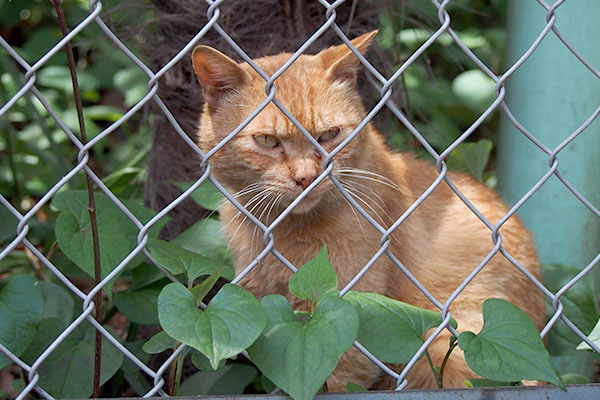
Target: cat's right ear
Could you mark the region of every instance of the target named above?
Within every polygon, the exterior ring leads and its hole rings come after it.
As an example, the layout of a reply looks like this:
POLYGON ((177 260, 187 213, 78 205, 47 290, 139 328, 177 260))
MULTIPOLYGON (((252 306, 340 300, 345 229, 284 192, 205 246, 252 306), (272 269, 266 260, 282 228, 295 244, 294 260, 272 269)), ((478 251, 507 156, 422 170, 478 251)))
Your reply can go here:
POLYGON ((202 45, 195 48, 192 54, 193 67, 202 87, 205 101, 211 106, 216 107, 225 95, 230 91, 239 88, 247 82, 249 78, 248 73, 241 68, 235 61, 219 51, 209 46, 202 45))

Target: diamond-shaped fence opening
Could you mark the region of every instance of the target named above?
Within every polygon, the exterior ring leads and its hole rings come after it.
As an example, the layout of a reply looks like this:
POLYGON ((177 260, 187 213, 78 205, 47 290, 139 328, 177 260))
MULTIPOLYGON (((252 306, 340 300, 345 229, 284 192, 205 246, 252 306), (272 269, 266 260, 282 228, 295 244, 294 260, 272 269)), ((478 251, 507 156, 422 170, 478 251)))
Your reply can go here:
MULTIPOLYGON (((436 1, 416 7, 409 2, 287 1, 262 7, 281 11, 288 38, 278 41, 265 31, 265 44, 250 46, 242 28, 274 17, 255 12, 258 3, 208 1, 199 8, 205 14, 190 38, 173 35, 179 45, 165 61, 147 49, 158 68, 151 67, 128 43, 152 42, 146 30, 124 39, 120 6, 106 10, 102 1, 65 4, 70 29, 63 39, 57 26, 44 37, 18 19, 52 20, 49 6, 3 4, 10 26, 0 35, 0 98, 1 144, 0 314, 0 372, 11 387, 0 387, 3 397, 90 397, 93 385, 111 380, 110 394, 148 396, 173 394, 174 381, 191 374, 183 359, 192 352, 192 362, 199 370, 206 362, 196 350, 203 344, 158 335, 141 347, 156 332, 158 295, 167 284, 185 282, 192 293, 206 295, 212 287, 193 284, 203 274, 213 286, 232 261, 231 246, 237 274, 229 280, 261 294, 287 294, 288 279, 310 255, 295 256, 282 232, 295 238, 300 248, 320 234, 289 223, 313 216, 299 212, 323 186, 330 185, 331 199, 347 209, 346 230, 337 233, 359 240, 340 246, 346 253, 362 246, 360 236, 376 238, 372 247, 355 256, 356 270, 350 276, 337 265, 342 299, 354 289, 387 293, 392 276, 382 275, 382 264, 392 267, 415 304, 441 312, 441 318, 402 366, 383 362, 358 340, 342 361, 344 369, 364 368, 372 386, 377 380, 396 390, 435 384, 432 374, 420 382, 421 370, 442 339, 460 335, 462 320, 476 327, 457 305, 471 295, 478 303, 481 291, 520 302, 508 289, 537 291, 547 298, 548 318, 541 330, 559 371, 566 356, 588 367, 594 364, 592 352, 573 351, 580 341, 600 355, 597 338, 587 338, 598 316, 593 275, 600 256, 596 246, 585 266, 548 265, 543 278, 513 252, 516 214, 551 180, 558 181, 586 208, 597 225, 600 211, 585 189, 567 179, 569 167, 559 164, 561 153, 589 134, 600 110, 600 105, 573 131, 562 134, 559 145, 552 146, 520 122, 508 99, 511 79, 549 38, 556 38, 597 82, 600 72, 559 29, 561 0, 552 5, 538 1, 546 20, 535 38, 509 67, 501 68, 506 32, 497 22, 490 27, 478 25, 485 15, 484 2, 436 1), (247 64, 246 72, 264 80, 264 91, 254 108, 212 145, 201 149, 196 140, 196 124, 184 119, 170 88, 188 86, 184 95, 202 95, 189 66, 193 48, 206 41, 226 46, 220 50, 247 64), (219 177, 219 154, 234 147, 240 137, 268 112, 275 114, 320 163, 316 171, 291 200, 251 180, 235 194, 219 177), (305 58, 332 43, 345 45, 358 59, 364 74, 360 88, 369 106, 363 118, 347 126, 316 133, 295 105, 286 101, 286 79, 305 58), (493 187, 497 176, 487 169, 499 121, 513 127, 548 158, 548 166, 530 187, 514 196, 510 207, 490 217, 486 202, 500 202, 481 184, 475 191, 463 182, 475 181, 451 170, 464 171, 493 187), (347 151, 370 130, 373 122, 387 129, 386 135, 394 148, 414 151, 436 168, 422 176, 421 190, 409 192, 408 176, 400 179, 344 164, 347 151), (468 257, 460 275, 441 267, 434 277, 414 268, 415 263, 437 262, 446 254, 450 264, 465 260, 464 252, 474 245, 453 240, 464 230, 485 229, 490 239, 468 257), (362 14, 380 15, 378 40, 369 54, 350 33, 362 14), (74 47, 84 114, 79 121, 69 67, 64 59, 69 41, 74 47), (146 187, 146 200, 156 211, 141 206, 151 128, 155 130, 150 173, 168 179, 146 187), (450 213, 470 213, 463 226, 446 227, 442 219, 450 213), (273 66, 257 57, 280 50, 290 51, 287 59, 273 66), (212 214, 225 203, 231 226, 222 227, 212 214), (407 205, 399 211, 383 198, 388 188, 407 205), (438 235, 447 235, 443 247, 417 251, 420 242, 439 241, 438 235), (224 268, 209 272, 190 252, 224 268), (177 236, 168 251, 159 251, 161 238, 177 236), (95 378, 94 354, 101 354, 102 373, 95 378), (165 159, 178 145, 185 157, 165 159), (206 214, 182 211, 190 205, 208 210, 206 214), (181 174, 166 175, 161 172, 174 164, 181 174), (435 65, 439 57, 454 61, 440 68, 435 65), (245 11, 249 18, 240 26, 234 21, 245 11), (165 257, 177 258, 180 267, 168 266, 165 257), (165 129, 176 144, 161 142, 165 129), (319 140, 343 132, 343 140, 319 140), (439 201, 440 191, 455 212, 439 201), (94 187, 95 211, 87 189, 94 187), (452 325, 453 311, 457 311, 459 326, 452 325), (201 271, 193 275, 187 268, 193 264, 201 271), (193 221, 182 221, 181 215, 193 215, 193 221), (108 64, 102 64, 97 55, 107 56, 108 64), (169 185, 171 193, 155 193, 169 185), (81 121, 89 135, 81 136, 81 121)), ((177 25, 172 16, 194 12, 186 2, 169 6, 157 1, 155 11, 162 30, 155 43, 163 43, 169 30, 185 29, 189 21, 177 25)), ((230 386, 247 386, 257 373, 246 380, 238 370, 230 386)), ((215 380, 205 371, 188 379, 215 380)), ((238 90, 225 84, 216 95, 238 90)), ((273 386, 263 379, 261 391, 273 386)), ((241 358, 252 359, 243 347, 241 358)), ((207 309, 200 296, 197 307, 207 309)))

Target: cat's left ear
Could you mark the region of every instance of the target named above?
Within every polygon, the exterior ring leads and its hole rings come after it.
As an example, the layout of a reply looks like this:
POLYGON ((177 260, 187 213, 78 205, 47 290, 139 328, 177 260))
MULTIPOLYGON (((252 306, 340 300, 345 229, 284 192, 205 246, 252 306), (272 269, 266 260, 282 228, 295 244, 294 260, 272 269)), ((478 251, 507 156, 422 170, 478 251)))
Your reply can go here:
POLYGON ((249 80, 249 75, 233 60, 224 54, 211 47, 202 45, 195 48, 192 55, 193 67, 203 90, 205 101, 211 106, 216 107, 224 96, 231 90, 239 89, 243 85, 249 80))
MULTIPOLYGON (((356 81, 358 68, 359 64, 359 60, 356 55, 352 52, 346 44, 335 46, 322 51, 318 55, 322 61, 324 66, 327 70, 329 76, 332 81, 344 81, 354 85, 356 81)), ((362 55, 365 55, 373 38, 379 31, 375 30, 362 35, 350 41, 362 55)))

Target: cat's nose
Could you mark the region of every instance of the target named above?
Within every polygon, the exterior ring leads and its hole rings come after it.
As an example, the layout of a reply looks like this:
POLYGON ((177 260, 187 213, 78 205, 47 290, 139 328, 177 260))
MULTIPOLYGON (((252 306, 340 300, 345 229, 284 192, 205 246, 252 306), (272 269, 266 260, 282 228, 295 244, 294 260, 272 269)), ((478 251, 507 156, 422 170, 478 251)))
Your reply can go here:
POLYGON ((306 175, 296 176, 294 179, 298 185, 300 185, 305 189, 316 179, 317 175, 315 174, 308 174, 306 175))

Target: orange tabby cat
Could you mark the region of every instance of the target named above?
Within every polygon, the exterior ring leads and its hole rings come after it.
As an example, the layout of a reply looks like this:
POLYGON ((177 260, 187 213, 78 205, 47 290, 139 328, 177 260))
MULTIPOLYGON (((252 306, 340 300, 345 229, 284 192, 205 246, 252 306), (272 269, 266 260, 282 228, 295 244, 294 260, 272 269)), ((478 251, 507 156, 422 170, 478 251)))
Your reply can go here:
MULTIPOLYGON (((210 159, 214 175, 258 218, 268 225, 324 171, 323 157, 279 109, 271 102, 255 119, 210 159)), ((394 232, 390 250, 442 304, 493 248, 490 231, 443 182, 394 232)), ((313 55, 302 55, 276 81, 276 97, 329 153, 333 151, 367 116, 355 86, 359 59, 343 44, 313 55)), ((301 266, 316 256, 325 243, 342 288, 359 272, 380 247, 381 234, 351 207, 327 177, 313 189, 274 230, 275 248, 297 267, 301 266)), ((434 167, 412 155, 394 153, 386 147, 384 139, 371 123, 335 157, 334 174, 360 205, 384 226, 389 227, 440 176, 434 167)), ((201 147, 206 153, 229 134, 266 99, 265 82, 247 63, 238 64, 212 47, 200 46, 193 51, 193 65, 203 89, 205 101, 198 134, 201 147)), ((501 254, 497 254, 456 299, 450 309, 461 331, 479 332, 482 326, 481 305, 486 298, 504 298, 526 311, 540 328, 545 321, 541 292, 501 254)), ((387 256, 383 255, 353 289, 361 291, 373 291, 428 309, 438 310, 387 256)), ((264 249, 263 234, 230 203, 219 211, 233 253, 238 274, 264 249)), ((350 381, 366 387, 391 388, 396 384, 354 348, 344 354, 338 367, 327 382, 328 391, 342 391, 350 381)), ((289 294, 287 287, 291 272, 270 253, 242 280, 241 284, 259 298, 274 293, 285 294, 298 307, 304 306, 289 294)), ((497 194, 466 174, 450 172, 449 176, 467 198, 494 224, 508 211, 497 194)), ((530 235, 515 215, 501 229, 504 248, 534 275, 539 276, 536 252, 530 235)), ((459 387, 474 374, 466 364, 462 352, 457 348, 450 357, 444 377, 444 387, 459 387)), ((408 374, 409 386, 418 388, 435 387, 435 379, 424 357, 408 374)), ((292 54, 281 54, 253 60, 271 77, 292 54)), ((447 350, 450 334, 445 330, 429 349, 434 365, 440 365, 447 350)), ((352 40, 353 45, 364 55, 376 31, 352 40)))

